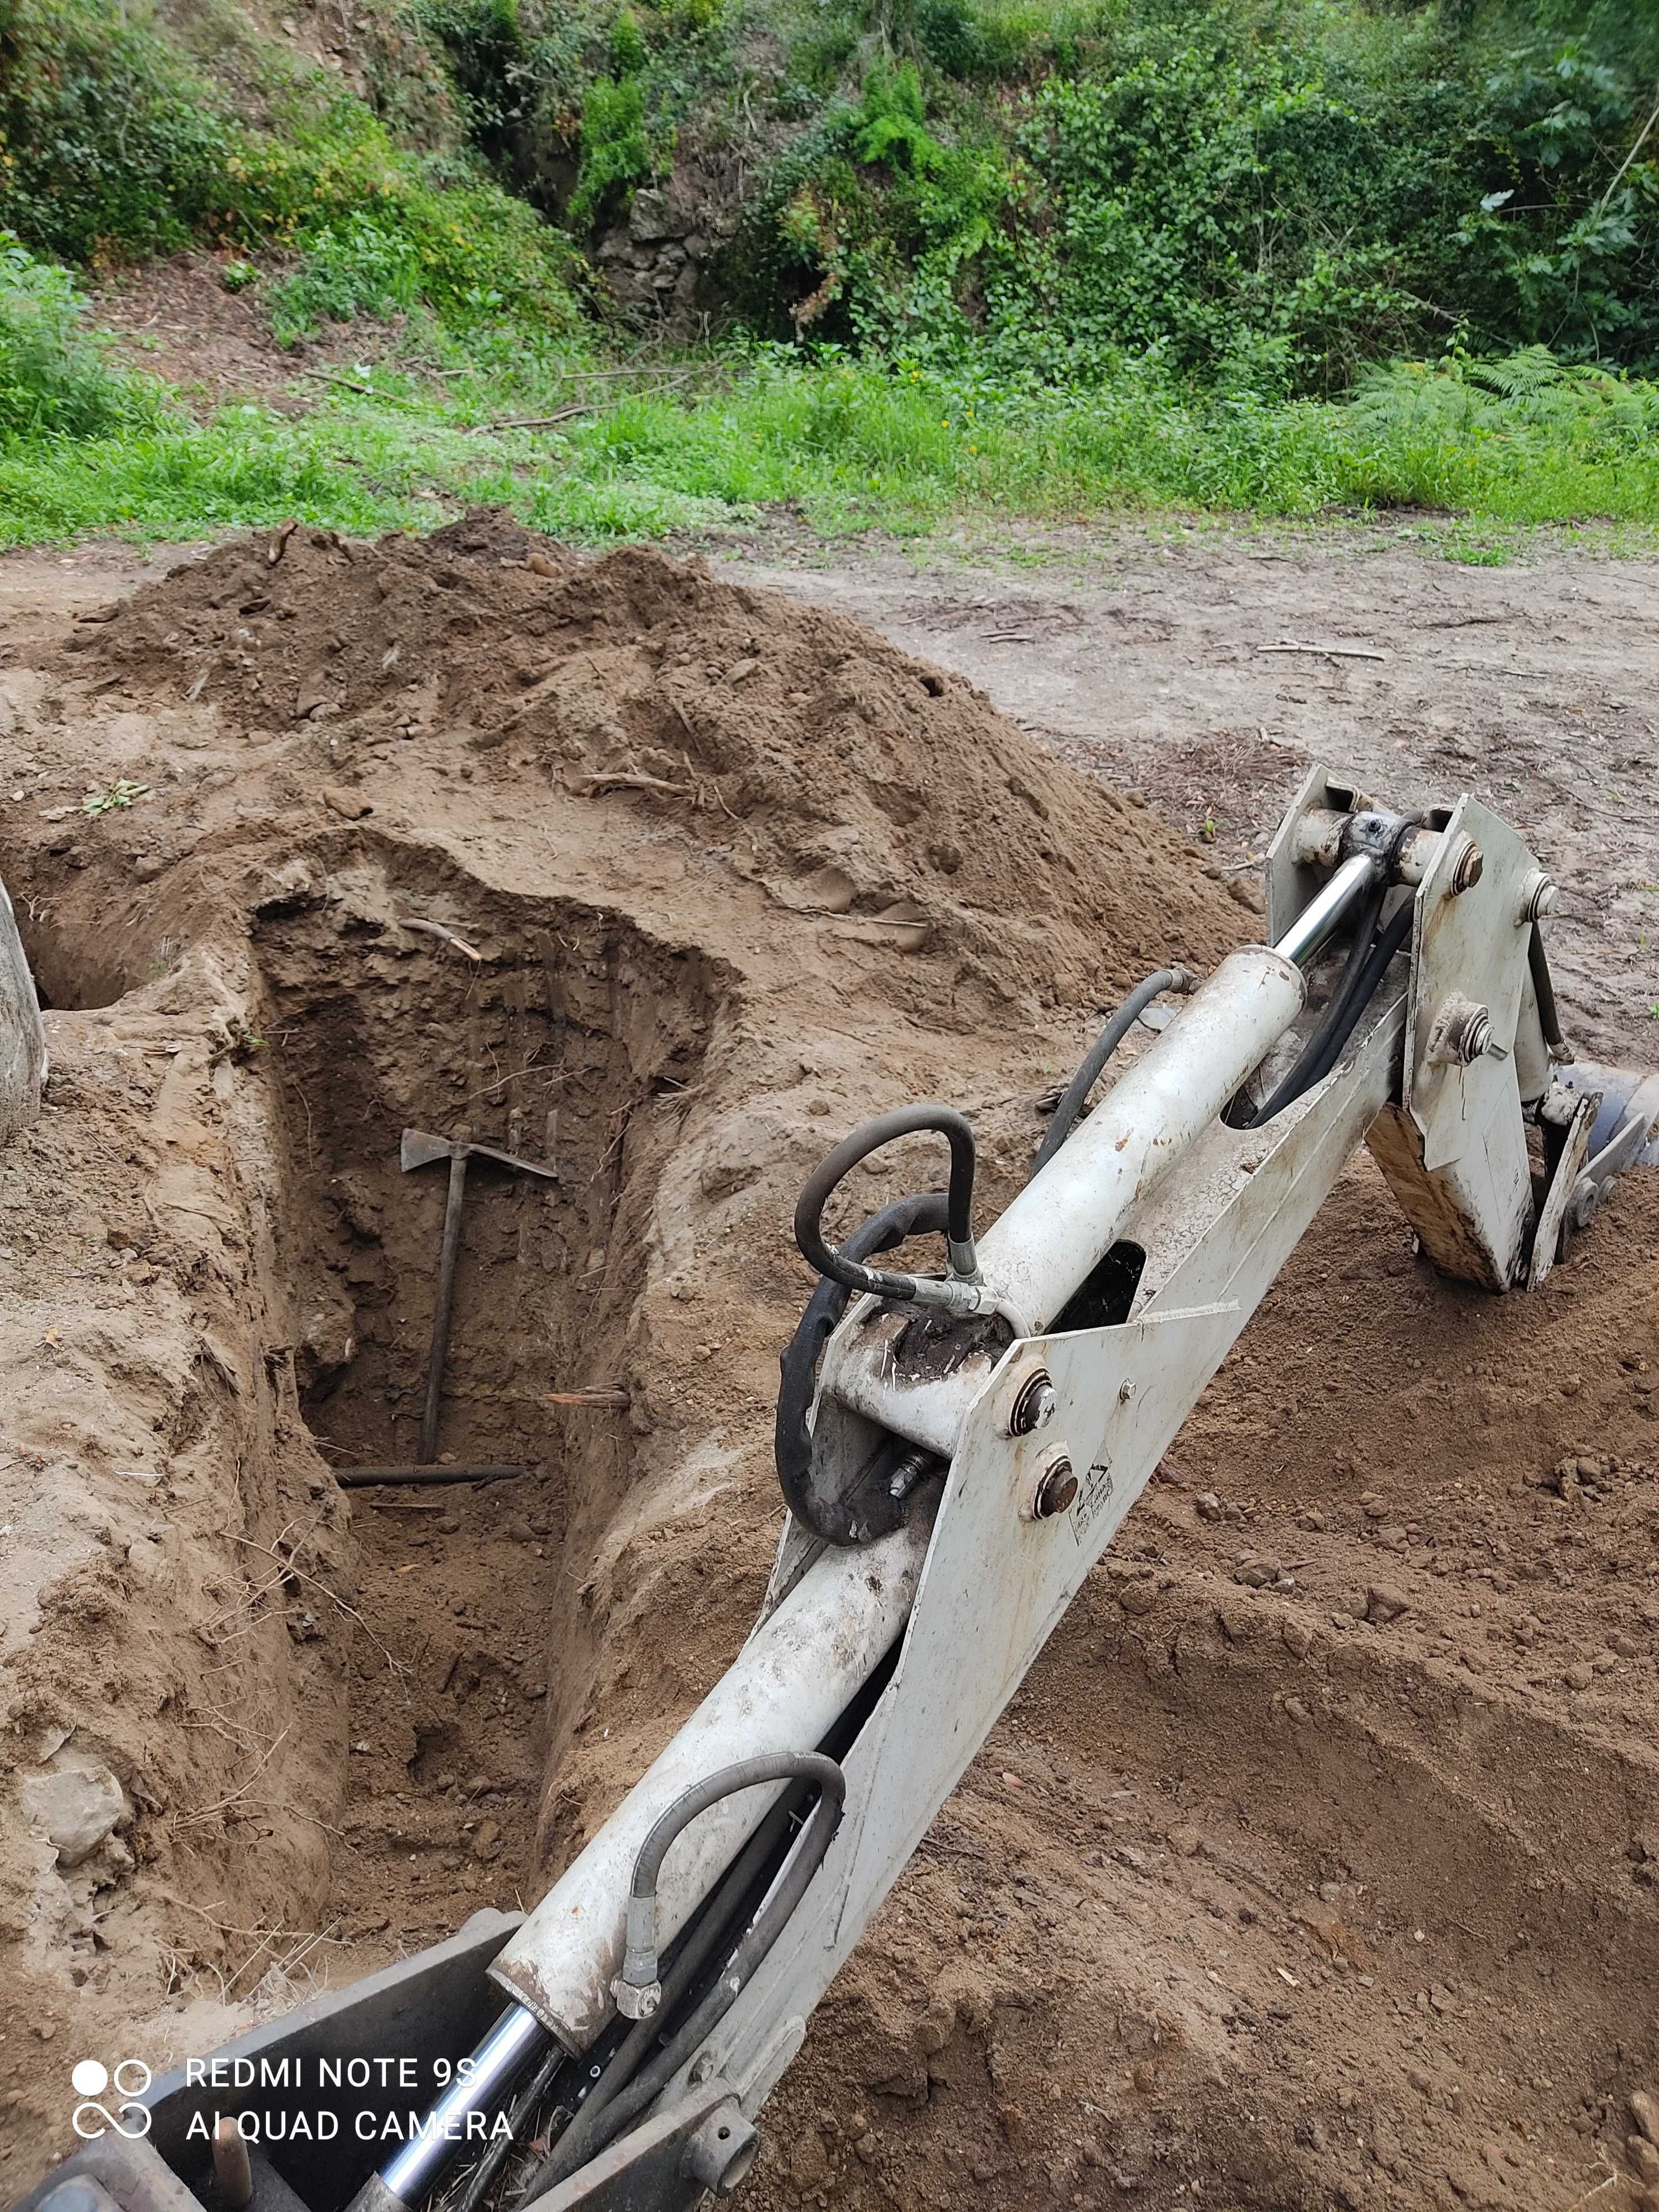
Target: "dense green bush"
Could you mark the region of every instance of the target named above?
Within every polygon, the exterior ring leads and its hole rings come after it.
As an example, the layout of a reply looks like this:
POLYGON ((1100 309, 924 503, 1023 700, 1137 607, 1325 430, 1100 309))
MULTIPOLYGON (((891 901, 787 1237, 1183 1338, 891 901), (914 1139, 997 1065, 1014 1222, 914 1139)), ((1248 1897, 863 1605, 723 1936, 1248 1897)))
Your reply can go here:
POLYGON ((96 436, 127 426, 161 419, 160 390, 112 366, 106 348, 86 327, 87 303, 65 270, 38 261, 12 233, 0 230, 0 444, 22 438, 96 436))
POLYGON ((750 198, 731 276, 744 312, 780 334, 791 326, 950 362, 989 348, 994 361, 1050 378, 1108 376, 1125 356, 1150 349, 1172 372, 1256 389, 1343 390, 1364 362, 1394 351, 1432 351, 1464 329, 1480 348, 1543 342, 1569 358, 1659 363, 1659 131, 1638 146, 1659 62, 1659 31, 1632 29, 1630 10, 1561 1, 1512 15, 1408 4, 1383 15, 1310 0, 1128 0, 1123 6, 992 8, 982 0, 826 0, 797 40, 779 100, 780 143, 750 198))
POLYGON ((273 295, 278 326, 289 337, 362 311, 384 315, 425 300, 453 328, 507 315, 568 331, 576 318, 568 283, 575 260, 565 239, 475 168, 417 158, 399 147, 361 100, 275 65, 268 100, 272 127, 256 131, 230 115, 134 5, 127 21, 100 0, 0 0, 0 219, 34 249, 94 266, 174 248, 194 240, 297 249, 301 265, 273 295))
POLYGON ((0 0, 0 221, 42 252, 83 264, 164 252, 184 244, 217 212, 225 161, 238 134, 217 102, 136 7, 131 15, 92 0, 0 0))

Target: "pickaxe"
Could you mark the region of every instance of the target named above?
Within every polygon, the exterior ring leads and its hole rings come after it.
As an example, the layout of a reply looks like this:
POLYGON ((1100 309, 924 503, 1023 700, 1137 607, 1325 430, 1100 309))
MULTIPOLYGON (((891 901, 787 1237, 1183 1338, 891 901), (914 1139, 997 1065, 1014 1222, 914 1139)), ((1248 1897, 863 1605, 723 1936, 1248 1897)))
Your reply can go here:
POLYGON ((404 1173, 446 1158, 450 1165, 424 1405, 415 1464, 430 1466, 435 1456, 440 1410, 469 1160, 475 1157, 552 1182, 558 1178, 555 1168, 526 1161, 490 1145, 445 1139, 418 1129, 404 1128, 401 1139, 400 1164, 404 1173))

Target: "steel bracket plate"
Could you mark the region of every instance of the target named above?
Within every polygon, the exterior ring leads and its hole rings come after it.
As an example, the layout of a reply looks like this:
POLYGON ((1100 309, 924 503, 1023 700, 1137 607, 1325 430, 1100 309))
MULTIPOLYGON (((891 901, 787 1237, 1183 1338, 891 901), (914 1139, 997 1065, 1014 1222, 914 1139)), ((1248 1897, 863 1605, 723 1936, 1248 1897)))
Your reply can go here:
POLYGON ((1534 1224, 1532 1186, 1516 1060, 1517 1028, 1528 975, 1525 884, 1539 863, 1507 823, 1468 793, 1454 809, 1416 895, 1412 936, 1412 974, 1404 1052, 1401 1110, 1379 1117, 1370 1140, 1374 1155, 1431 1260, 1443 1271, 1503 1291, 1524 1281, 1534 1224), (1449 1043, 1449 1022, 1459 1006, 1486 1015, 1491 1048, 1465 1063, 1449 1043), (1452 887, 1472 842, 1482 858, 1479 878, 1460 891, 1452 887))
POLYGON ((1317 866, 1298 860, 1296 849, 1298 825, 1310 812, 1349 813, 1362 810, 1369 802, 1354 787, 1333 781, 1330 770, 1323 763, 1312 763, 1291 800, 1267 850, 1264 869, 1264 890, 1267 914, 1267 942, 1275 945, 1321 888, 1326 878, 1317 866))
POLYGON ((739 2112, 732 2082, 718 2077, 689 2091, 655 2116, 621 2136, 566 2179, 521 2208, 521 2212, 687 2212, 708 2191, 709 2184, 695 2171, 695 2144, 702 2129, 718 2122, 723 2110, 739 2112))
POLYGON ((1577 1093, 1555 1163, 1550 1184, 1539 1213, 1528 1270, 1528 1287, 1535 1289, 1546 1279, 1560 1254, 1568 1209, 1574 1190, 1589 1161, 1590 1134, 1601 1103, 1599 1093, 1577 1093))

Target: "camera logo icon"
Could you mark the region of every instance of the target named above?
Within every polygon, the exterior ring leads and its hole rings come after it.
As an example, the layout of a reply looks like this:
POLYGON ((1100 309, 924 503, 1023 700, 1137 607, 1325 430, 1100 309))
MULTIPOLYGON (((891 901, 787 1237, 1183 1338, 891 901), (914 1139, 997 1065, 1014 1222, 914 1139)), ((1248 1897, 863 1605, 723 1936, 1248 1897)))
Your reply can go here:
POLYGON ((138 2059, 122 2059, 110 2070, 99 2060, 88 2058, 76 2063, 71 2070, 70 2081, 78 2099, 70 2122, 76 2135, 85 2141, 97 2140, 112 2132, 130 2140, 139 2140, 149 2134, 153 2117, 148 2107, 137 2101, 149 2090, 153 2076, 149 2066, 138 2059), (118 2102, 114 2112, 98 2100, 112 2089, 118 2102))

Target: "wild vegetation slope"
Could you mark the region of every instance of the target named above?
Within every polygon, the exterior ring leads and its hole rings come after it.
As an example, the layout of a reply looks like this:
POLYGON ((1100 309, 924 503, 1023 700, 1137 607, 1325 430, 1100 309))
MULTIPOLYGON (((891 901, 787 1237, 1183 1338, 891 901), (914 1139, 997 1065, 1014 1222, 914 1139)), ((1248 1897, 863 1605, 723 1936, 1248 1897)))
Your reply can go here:
POLYGON ((406 519, 416 494, 502 496, 548 525, 605 532, 715 518, 769 499, 805 499, 826 519, 928 521, 963 505, 1075 514, 1113 498, 1303 512, 1332 503, 1407 501, 1524 518, 1656 512, 1651 375, 1659 355, 1659 19, 1607 0, 1388 6, 1374 0, 294 0, 295 14, 265 18, 259 0, 0 0, 0 528, 21 535, 124 521, 161 530, 289 510, 360 524, 406 519), (357 323, 356 391, 318 427, 241 415, 205 426, 100 357, 69 279, 191 246, 212 252, 223 285, 247 289, 279 341, 295 347, 357 323), (568 381, 573 368, 641 343, 702 351, 702 370, 613 405, 568 381), (533 468, 521 437, 485 425, 536 422, 533 468), (85 446, 118 431, 125 459, 85 446))

